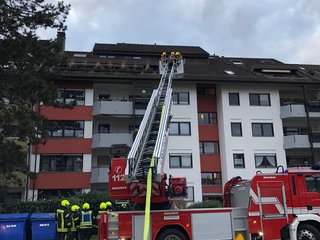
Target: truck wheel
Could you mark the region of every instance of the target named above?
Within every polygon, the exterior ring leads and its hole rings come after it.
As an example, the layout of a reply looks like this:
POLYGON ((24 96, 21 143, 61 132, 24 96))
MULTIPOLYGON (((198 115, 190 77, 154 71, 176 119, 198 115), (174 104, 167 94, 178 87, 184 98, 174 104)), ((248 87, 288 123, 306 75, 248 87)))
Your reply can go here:
POLYGON ((176 229, 167 229, 163 231, 158 235, 157 240, 187 240, 186 236, 180 231, 176 229))
POLYGON ((299 240, 320 240, 320 234, 318 230, 314 227, 310 225, 305 224, 301 224, 298 229, 297 238, 299 240))

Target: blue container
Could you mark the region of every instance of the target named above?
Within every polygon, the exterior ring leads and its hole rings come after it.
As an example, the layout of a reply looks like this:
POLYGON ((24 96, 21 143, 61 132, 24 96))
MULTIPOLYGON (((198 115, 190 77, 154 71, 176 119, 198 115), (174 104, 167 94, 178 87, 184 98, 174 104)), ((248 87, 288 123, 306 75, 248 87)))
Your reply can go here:
POLYGON ((31 222, 32 236, 32 240, 55 240, 56 238, 56 228, 55 217, 55 213, 33 213, 30 218, 31 222))
POLYGON ((25 213, 22 214, 0 214, 0 239, 3 240, 12 240, 17 239, 24 240, 26 239, 27 225, 28 220, 31 214, 25 213))

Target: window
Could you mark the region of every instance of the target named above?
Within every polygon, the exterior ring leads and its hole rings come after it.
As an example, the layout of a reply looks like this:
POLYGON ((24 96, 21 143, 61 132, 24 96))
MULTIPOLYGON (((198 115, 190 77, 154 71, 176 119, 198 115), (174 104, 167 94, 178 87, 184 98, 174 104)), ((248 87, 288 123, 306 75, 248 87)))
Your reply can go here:
POLYGON ((270 103, 270 94, 262 94, 254 93, 250 93, 249 95, 250 105, 253 106, 268 106, 272 105, 270 103))
POLYGON ((254 155, 255 159, 255 164, 256 168, 275 168, 277 167, 276 154, 256 154, 254 155))
POLYGON ((284 132, 284 136, 295 135, 308 135, 308 130, 307 128, 291 127, 285 127, 283 128, 284 132))
POLYGON ((110 94, 99 94, 98 99, 100 101, 111 101, 111 97, 110 94))
POLYGON ((185 105, 189 105, 190 104, 189 97, 189 92, 174 92, 172 96, 173 104, 185 105))
POLYGON ((244 63, 240 60, 238 60, 232 59, 231 62, 236 65, 241 65, 244 63))
POLYGON ((221 173, 219 172, 204 172, 206 173, 201 173, 202 186, 203 185, 220 185, 222 184, 221 177, 221 173))
POLYGON ((41 155, 40 158, 40 171, 45 172, 63 172, 67 171, 72 172, 82 172, 83 166, 83 156, 81 155, 41 155))
POLYGON ((98 155, 97 158, 97 165, 98 167, 109 166, 111 161, 110 158, 110 156, 104 155, 98 155))
POLYGON ((309 156, 287 156, 287 166, 290 167, 306 167, 312 165, 312 158, 309 156))
POLYGON ((265 137, 274 136, 273 128, 273 124, 271 123, 252 123, 252 132, 253 136, 263 136, 265 137))
POLYGON ((229 105, 232 106, 238 106, 240 105, 239 94, 240 93, 229 93, 229 105))
POLYGON ((218 142, 211 142, 207 141, 203 141, 199 143, 200 149, 200 154, 215 154, 219 153, 219 146, 218 142))
POLYGON ((61 103, 67 104, 84 105, 85 101, 85 90, 83 89, 58 89, 58 94, 57 101, 61 103))
POLYGON ((108 124, 99 124, 98 127, 98 133, 110 133, 110 125, 108 124))
POLYGON ((187 136, 191 135, 190 122, 171 122, 169 131, 170 135, 182 135, 187 136))
POLYGON ((170 168, 192 168, 192 154, 170 154, 169 157, 169 164, 170 168))
POLYGON ((84 121, 49 121, 50 128, 49 135, 51 137, 77 137, 82 138, 84 135, 84 121))
POLYGON ((200 96, 215 96, 216 94, 216 90, 215 88, 207 87, 197 87, 197 95, 200 96))
POLYGON ((235 123, 236 122, 232 122, 231 125, 231 135, 234 136, 242 136, 242 129, 241 122, 235 123))
POLYGON ((319 192, 320 194, 320 177, 318 176, 307 176, 305 177, 307 192, 319 192))
POLYGON ((233 154, 234 167, 237 168, 245 168, 245 163, 244 154, 242 153, 235 153, 237 154, 233 154))
POLYGON ((216 124, 217 122, 217 113, 215 112, 201 112, 203 113, 198 113, 198 121, 200 125, 203 124, 216 124))

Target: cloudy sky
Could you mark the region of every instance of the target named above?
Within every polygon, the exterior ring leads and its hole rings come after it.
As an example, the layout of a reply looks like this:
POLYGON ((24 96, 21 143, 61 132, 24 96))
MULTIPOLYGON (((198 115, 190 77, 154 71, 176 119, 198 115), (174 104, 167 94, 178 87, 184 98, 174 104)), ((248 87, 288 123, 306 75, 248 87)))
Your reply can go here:
MULTIPOLYGON (((267 57, 274 58, 287 63, 307 63, 320 64, 320 0, 315 0, 64 0, 72 6, 67 22, 68 27, 66 45, 66 50, 88 51, 92 50, 94 43, 113 43, 122 42, 129 43, 152 44, 200 46, 209 53, 221 56, 246 57, 267 57)), ((50 33, 41 34, 48 37, 50 33)))

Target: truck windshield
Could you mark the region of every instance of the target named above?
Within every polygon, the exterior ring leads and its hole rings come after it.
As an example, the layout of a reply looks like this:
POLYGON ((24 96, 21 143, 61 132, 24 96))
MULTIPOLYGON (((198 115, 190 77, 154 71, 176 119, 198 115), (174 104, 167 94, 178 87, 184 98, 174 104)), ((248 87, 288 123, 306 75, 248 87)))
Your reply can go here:
POLYGON ((320 176, 307 176, 305 177, 307 190, 309 192, 320 192, 320 176))

